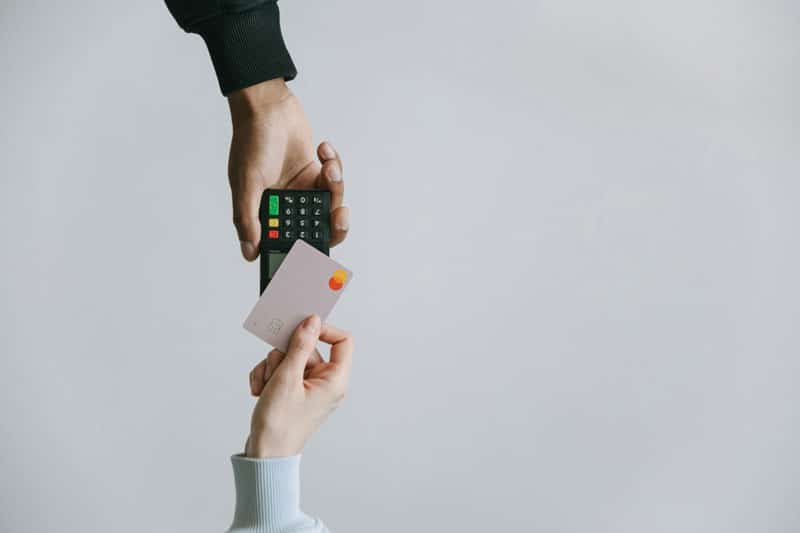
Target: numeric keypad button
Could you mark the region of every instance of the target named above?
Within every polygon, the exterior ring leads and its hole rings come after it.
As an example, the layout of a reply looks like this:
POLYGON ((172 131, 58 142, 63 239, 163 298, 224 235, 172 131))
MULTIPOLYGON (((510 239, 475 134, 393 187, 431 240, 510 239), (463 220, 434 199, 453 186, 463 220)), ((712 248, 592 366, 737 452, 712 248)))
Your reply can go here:
POLYGON ((295 238, 295 232, 290 230, 285 230, 282 235, 283 239, 289 240, 295 238))
POLYGON ((288 216, 292 216, 294 213, 294 209, 290 207, 286 207, 283 211, 284 215, 288 217, 288 216))
POLYGON ((313 207, 311 211, 313 216, 317 217, 322 216, 322 208, 320 207, 313 207))
POLYGON ((308 214, 308 208, 304 207, 300 207, 297 211, 298 212, 298 216, 307 216, 308 214))
POLYGON ((299 195, 298 197, 298 201, 300 205, 307 205, 309 201, 309 199, 307 195, 299 195))
POLYGON ((313 195, 312 196, 312 204, 317 205, 321 205, 322 203, 322 199, 321 195, 315 194, 313 195))
POLYGON ((283 198, 283 202, 289 205, 295 204, 294 203, 295 199, 294 198, 292 195, 284 195, 283 198))

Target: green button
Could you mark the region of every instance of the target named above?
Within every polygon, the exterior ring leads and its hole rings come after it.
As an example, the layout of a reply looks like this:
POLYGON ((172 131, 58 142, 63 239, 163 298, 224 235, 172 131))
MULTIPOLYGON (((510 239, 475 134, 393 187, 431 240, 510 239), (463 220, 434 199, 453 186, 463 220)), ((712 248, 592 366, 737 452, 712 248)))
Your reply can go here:
POLYGON ((279 215, 279 197, 276 195, 270 195, 269 200, 269 215, 279 215))

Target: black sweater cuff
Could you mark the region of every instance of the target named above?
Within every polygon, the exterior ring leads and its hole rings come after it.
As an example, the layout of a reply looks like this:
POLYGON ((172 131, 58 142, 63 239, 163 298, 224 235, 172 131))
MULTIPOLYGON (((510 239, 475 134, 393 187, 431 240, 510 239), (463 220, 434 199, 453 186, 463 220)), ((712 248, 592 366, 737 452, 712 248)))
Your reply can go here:
POLYGON ((292 79, 296 76, 297 72, 283 40, 280 28, 279 11, 276 2, 266 2, 253 9, 235 13, 226 13, 197 24, 192 30, 202 36, 206 43, 216 72, 222 93, 226 95, 234 91, 268 80, 277 78, 292 79))

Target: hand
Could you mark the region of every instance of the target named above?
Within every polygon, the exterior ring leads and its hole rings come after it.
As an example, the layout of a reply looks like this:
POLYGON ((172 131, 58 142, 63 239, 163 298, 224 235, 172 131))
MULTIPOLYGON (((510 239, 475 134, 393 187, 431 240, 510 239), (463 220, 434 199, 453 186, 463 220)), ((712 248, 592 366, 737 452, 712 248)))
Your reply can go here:
POLYGON ((346 332, 329 325, 322 325, 319 316, 313 315, 303 321, 294 332, 287 354, 274 350, 250 372, 251 394, 259 397, 252 415, 251 430, 246 447, 246 456, 259 458, 292 456, 300 453, 307 439, 343 400, 346 392, 352 358, 353 338, 346 332), (324 361, 315 347, 318 340, 331 345, 329 362, 324 361))
POLYGON ((331 246, 338 244, 346 237, 349 221, 348 209, 342 206, 344 187, 342 180, 342 162, 331 144, 323 141, 317 148, 315 155, 311 139, 311 129, 299 101, 289 90, 282 79, 274 79, 232 93, 229 98, 233 129, 228 168, 233 204, 233 218, 240 242, 242 255, 249 261, 256 259, 259 253, 261 230, 258 214, 262 193, 267 188, 322 189, 331 191, 331 246))

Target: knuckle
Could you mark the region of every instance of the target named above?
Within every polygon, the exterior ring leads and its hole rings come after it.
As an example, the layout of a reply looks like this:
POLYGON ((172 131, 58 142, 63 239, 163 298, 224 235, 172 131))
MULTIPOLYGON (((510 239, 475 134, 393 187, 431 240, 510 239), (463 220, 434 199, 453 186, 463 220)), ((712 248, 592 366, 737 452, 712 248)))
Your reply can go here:
POLYGON ((292 352, 303 351, 305 342, 299 333, 291 340, 290 347, 289 351, 292 352))
POLYGON ((343 403, 347 395, 347 387, 343 385, 338 384, 334 385, 331 391, 334 406, 339 406, 343 403))
POLYGON ((341 343, 345 343, 349 345, 352 349, 354 346, 354 337, 353 335, 350 331, 344 330, 342 331, 341 332, 341 343))
POLYGON ((314 340, 310 334, 304 331, 302 332, 298 332, 295 336, 293 347, 295 351, 303 351, 301 352, 310 351, 314 346, 314 340))
POLYGON ((232 220, 233 224, 237 227, 247 227, 251 224, 252 220, 251 218, 240 212, 238 212, 233 214, 232 220))

